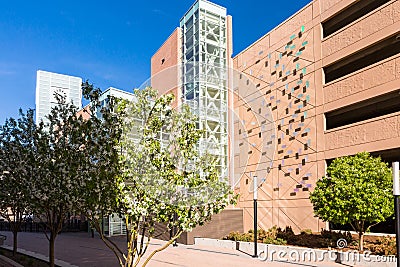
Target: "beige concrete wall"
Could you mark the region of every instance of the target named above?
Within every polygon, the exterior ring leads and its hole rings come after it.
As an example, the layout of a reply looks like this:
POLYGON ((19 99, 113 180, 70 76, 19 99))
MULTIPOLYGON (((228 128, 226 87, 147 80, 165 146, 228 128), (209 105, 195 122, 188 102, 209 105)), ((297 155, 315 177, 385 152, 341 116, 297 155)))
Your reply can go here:
POLYGON ((345 77, 335 80, 324 86, 324 108, 325 112, 337 109, 360 101, 361 100, 373 97, 399 89, 400 81, 400 54, 387 59, 345 76, 345 77))
MULTIPOLYGON (((324 112, 327 112, 400 89, 400 54, 391 57, 371 65, 324 85, 324 112)), ((350 24, 322 41, 323 65, 327 65, 354 53, 376 42, 399 32, 400 26, 400 1, 396 0, 387 3, 350 24)), ((354 154, 361 151, 367 151, 372 152, 395 148, 399 148, 399 113, 393 113, 387 115, 351 124, 326 131, 324 157, 329 159, 341 156, 354 154)), ((338 1, 342 9, 353 1, 344 1, 338 1)))
POLYGON ((90 119, 91 114, 90 110, 90 106, 88 105, 86 106, 77 112, 77 116, 80 117, 81 115, 83 119, 86 120, 90 119))
POLYGON ((329 17, 330 17, 334 14, 353 3, 360 0, 320 0, 320 9, 321 13, 323 16, 323 20, 324 20, 329 17))
POLYGON ((325 156, 327 159, 352 154, 362 151, 367 151, 371 152, 389 149, 398 148, 400 144, 400 112, 391 114, 341 127, 327 131, 325 137, 325 156))
MULTIPOLYGON (((377 151, 400 147, 400 113, 395 113, 325 131, 325 113, 373 97, 400 89, 400 56, 396 55, 326 84, 324 82, 323 68, 333 63, 399 31, 400 27, 400 0, 392 0, 327 37, 323 39, 321 23, 359 0, 314 0, 233 58, 232 67, 243 74, 236 83, 230 85, 229 107, 234 111, 229 118, 231 126, 229 144, 234 168, 230 179, 239 181, 234 190, 240 194, 238 207, 243 209, 243 227, 245 232, 253 227, 253 196, 250 189, 252 181, 251 174, 267 180, 259 187, 258 206, 259 227, 266 229, 276 225, 283 227, 290 225, 296 232, 308 228, 316 231, 326 228, 326 224, 314 217, 313 208, 309 200, 309 192, 313 190, 317 181, 325 174, 325 160, 340 156, 355 154, 360 151, 377 151), (272 113, 275 133, 263 130, 263 114, 272 113), (264 154, 274 148, 272 166, 264 154)), ((179 61, 180 32, 176 30, 152 58, 152 75, 160 73, 179 61)), ((176 87, 180 74, 152 78, 153 86, 158 88, 162 94, 171 90, 179 94, 176 87)), ((231 36, 231 18, 228 16, 228 36, 231 36)), ((232 45, 228 46, 228 55, 232 50, 232 45)))
POLYGON ((375 42, 396 33, 400 28, 400 1, 393 1, 395 2, 390 2, 380 7, 376 10, 357 20, 335 33, 324 39, 322 48, 324 60, 323 59, 324 65, 328 65, 338 59, 351 54, 375 42))
POLYGON ((261 38, 234 58, 234 68, 246 75, 261 94, 266 106, 253 106, 250 111, 246 102, 250 97, 241 95, 240 88, 236 92, 234 108, 239 117, 235 122, 235 175, 244 171, 238 190, 241 194, 239 205, 244 209, 244 230, 252 229, 253 217, 252 200, 250 171, 260 177, 267 177, 267 181, 261 185, 259 196, 259 227, 266 228, 276 225, 282 227, 290 224, 296 232, 307 227, 316 231, 325 228, 325 224, 314 217, 312 206, 308 198, 316 183, 325 173, 325 159, 354 154, 360 151, 377 151, 398 148, 400 143, 399 114, 395 113, 325 131, 325 118, 324 113, 374 97, 400 89, 400 57, 396 55, 324 85, 323 67, 333 63, 399 31, 400 27, 400 1, 391 1, 346 26, 328 37, 323 38, 321 23, 357 1, 355 0, 315 0, 261 38), (255 121, 257 109, 263 113, 267 107, 273 114, 276 130, 276 139, 280 139, 276 146, 272 168, 269 173, 262 166, 268 161, 262 158, 262 151, 256 151, 243 143, 255 144, 257 148, 261 146, 257 134, 260 130, 248 122, 255 121), (291 57, 282 57, 283 53, 288 52, 287 46, 294 49, 291 57), (282 64, 292 72, 287 77, 282 69, 282 64), (289 99, 287 95, 291 88, 296 88, 289 99), (303 25, 305 30, 301 36, 297 34, 303 25), (301 78, 298 74, 303 68, 307 69, 301 78), (293 75, 293 69, 298 67, 297 74, 293 75), (305 45, 299 56, 295 55, 305 45), (305 82, 308 86, 303 93, 305 82), (306 151, 303 144, 308 144, 306 151), (304 99, 308 103, 304 107, 304 99))
POLYGON ((252 110, 248 110, 246 90, 239 88, 235 108, 240 118, 235 125, 235 138, 239 144, 246 142, 263 147, 265 140, 259 138, 260 126, 246 123, 253 121, 259 111, 264 112, 268 110, 272 113, 276 130, 275 136, 276 146, 272 167, 269 174, 266 167, 268 159, 264 158, 262 152, 242 145, 238 149, 237 164, 247 166, 237 171, 244 171, 239 190, 241 194, 239 204, 244 210, 244 224, 245 230, 251 229, 253 222, 252 193, 248 191, 252 181, 249 173, 255 174, 259 177, 266 177, 266 181, 261 186, 259 192, 259 226, 265 229, 276 225, 283 227, 290 224, 296 232, 306 228, 317 231, 326 225, 314 217, 312 206, 308 199, 309 193, 313 188, 317 179, 324 174, 324 163, 322 155, 317 153, 319 149, 318 135, 323 134, 324 126, 323 117, 316 107, 322 103, 321 34, 319 11, 319 1, 315 1, 305 7, 234 58, 234 65, 236 69, 243 72, 256 87, 263 104, 252 104, 252 110))

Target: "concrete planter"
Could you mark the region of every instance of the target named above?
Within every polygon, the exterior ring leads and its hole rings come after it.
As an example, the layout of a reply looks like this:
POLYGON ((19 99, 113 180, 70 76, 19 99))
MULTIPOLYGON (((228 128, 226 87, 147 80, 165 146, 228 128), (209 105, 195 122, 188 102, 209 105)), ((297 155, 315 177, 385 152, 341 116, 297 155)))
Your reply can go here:
POLYGON ((0 246, 4 245, 4 241, 5 241, 7 237, 4 235, 0 235, 0 246))
MULTIPOLYGON (((381 267, 396 267, 396 256, 383 256, 371 255, 371 252, 358 253, 358 251, 347 251, 345 252, 333 249, 334 250, 327 250, 288 246, 258 243, 257 252, 258 250, 258 259, 261 261, 272 261, 298 263, 334 262, 350 266, 355 266, 376 267, 377 263, 381 267)), ((211 246, 221 248, 226 248, 234 250, 238 250, 249 255, 254 255, 254 242, 247 242, 224 240, 201 238, 195 238, 195 244, 198 245, 211 246)))

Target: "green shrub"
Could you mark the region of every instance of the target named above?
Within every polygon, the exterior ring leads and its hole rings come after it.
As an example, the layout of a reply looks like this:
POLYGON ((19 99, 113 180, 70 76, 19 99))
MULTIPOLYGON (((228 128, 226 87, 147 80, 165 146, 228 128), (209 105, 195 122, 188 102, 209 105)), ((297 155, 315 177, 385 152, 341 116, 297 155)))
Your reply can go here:
POLYGON ((279 245, 283 245, 287 244, 287 241, 283 239, 278 237, 278 233, 282 232, 281 231, 281 229, 276 226, 274 226, 269 229, 265 231, 265 230, 262 229, 258 230, 258 240, 262 242, 263 243, 279 245))
POLYGON ((283 239, 279 238, 274 239, 270 238, 265 238, 264 240, 263 238, 263 243, 267 244, 282 245, 286 245, 287 243, 287 241, 283 239))
POLYGON ((259 240, 263 242, 264 242, 265 239, 269 239, 274 240, 277 238, 277 234, 279 230, 280 229, 276 227, 278 226, 273 226, 273 227, 267 230, 262 229, 258 230, 257 235, 259 240))
POLYGON ((227 240, 238 241, 250 242, 254 240, 254 234, 249 232, 247 233, 231 232, 228 236, 224 237, 223 240, 227 240))
POLYGON ((301 230, 301 233, 302 235, 309 234, 309 235, 313 233, 311 229, 305 229, 301 230))

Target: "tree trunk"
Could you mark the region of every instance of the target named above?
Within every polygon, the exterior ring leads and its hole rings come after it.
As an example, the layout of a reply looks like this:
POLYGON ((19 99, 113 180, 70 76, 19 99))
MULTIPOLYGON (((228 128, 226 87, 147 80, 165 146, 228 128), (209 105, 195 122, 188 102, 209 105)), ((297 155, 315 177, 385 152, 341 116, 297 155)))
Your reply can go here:
POLYGON ((363 251, 363 246, 364 232, 359 232, 359 251, 363 251))
POLYGON ((13 256, 15 256, 17 252, 17 239, 18 231, 14 229, 13 230, 13 256))
POLYGON ((49 245, 49 265, 50 267, 54 267, 55 265, 54 259, 55 257, 54 252, 54 248, 56 235, 51 230, 50 234, 49 245))

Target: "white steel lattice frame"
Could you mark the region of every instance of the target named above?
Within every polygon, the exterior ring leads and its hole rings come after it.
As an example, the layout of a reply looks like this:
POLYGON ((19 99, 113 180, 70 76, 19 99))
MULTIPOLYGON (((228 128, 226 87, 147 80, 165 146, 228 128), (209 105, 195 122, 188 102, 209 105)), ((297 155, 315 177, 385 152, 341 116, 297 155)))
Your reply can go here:
POLYGON ((205 130, 204 135, 200 142, 199 146, 200 154, 207 152, 218 157, 218 166, 222 178, 228 177, 228 93, 227 89, 228 85, 227 75, 228 71, 227 46, 227 26, 226 9, 213 5, 208 1, 198 0, 181 20, 182 40, 182 83, 183 101, 191 106, 192 110, 199 118, 198 128, 205 130))

